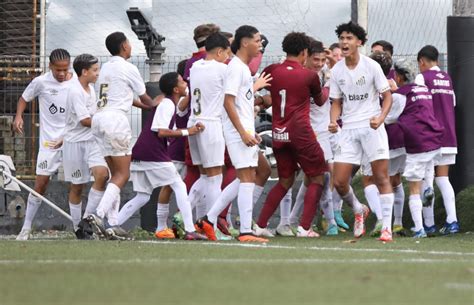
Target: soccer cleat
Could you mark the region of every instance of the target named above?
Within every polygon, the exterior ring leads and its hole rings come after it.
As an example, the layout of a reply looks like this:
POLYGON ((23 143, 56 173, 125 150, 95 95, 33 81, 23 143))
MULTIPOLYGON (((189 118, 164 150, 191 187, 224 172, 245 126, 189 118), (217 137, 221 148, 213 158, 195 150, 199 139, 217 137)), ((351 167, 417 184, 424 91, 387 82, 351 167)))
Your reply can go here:
POLYGON ((19 241, 25 241, 29 239, 31 234, 31 229, 22 229, 18 235, 17 234, 16 240, 19 241))
POLYGON ((415 231, 413 235, 413 238, 417 239, 420 238, 426 238, 427 236, 427 235, 424 229, 423 228, 418 231, 415 231))
POLYGON ((276 235, 277 235, 285 237, 294 237, 295 235, 295 234, 292 230, 290 226, 291 225, 281 225, 276 228, 276 235))
POLYGON ((441 228, 439 232, 444 235, 453 234, 458 233, 460 229, 458 222, 454 221, 451 223, 445 223, 445 225, 441 228))
POLYGON ((299 226, 298 225, 297 233, 296 237, 313 238, 318 238, 321 236, 316 232, 312 230, 314 229, 310 228, 309 230, 305 230, 303 227, 299 226))
POLYGON ((421 196, 422 203, 423 207, 427 207, 430 206, 435 195, 434 190, 432 187, 427 187, 423 192, 421 196))
POLYGON ((406 234, 405 230, 402 225, 394 225, 392 231, 392 233, 400 236, 406 236, 406 234))
POLYGON ((265 243, 269 242, 269 240, 264 238, 258 237, 250 233, 242 233, 237 237, 238 241, 243 242, 250 242, 265 243))
POLYGON ((321 228, 323 231, 327 231, 329 225, 327 221, 324 217, 324 215, 321 220, 321 228))
POLYGON ((229 235, 224 234, 218 227, 216 231, 215 229, 215 233, 217 240, 222 241, 228 241, 233 239, 233 237, 229 235))
POLYGON ((341 228, 345 230, 349 230, 350 228, 348 224, 346 224, 342 216, 342 211, 338 210, 340 211, 334 211, 334 218, 336 222, 337 225, 341 228))
POLYGON ((388 228, 384 228, 386 229, 381 230, 381 234, 379 238, 380 241, 387 242, 391 242, 393 241, 392 237, 392 233, 388 228))
POLYGON ((104 226, 103 221, 100 217, 94 214, 89 214, 91 215, 87 216, 86 220, 92 227, 95 233, 99 236, 107 236, 107 234, 104 226))
POLYGON ((354 236, 355 238, 359 238, 365 234, 365 225, 364 223, 370 212, 369 208, 365 205, 362 205, 362 209, 363 209, 362 213, 355 213, 354 230, 354 236))
POLYGON ((105 236, 110 240, 133 240, 133 237, 125 230, 119 226, 113 226, 111 227, 106 229, 105 232, 106 232, 105 236))
POLYGON ((239 230, 236 229, 232 227, 230 227, 229 230, 230 235, 235 238, 237 238, 240 234, 239 230))
POLYGON ((270 238, 274 237, 274 234, 267 228, 261 228, 256 224, 254 224, 253 229, 254 227, 253 234, 257 236, 270 237, 270 238))
POLYGON ((377 221, 373 230, 371 231, 370 236, 373 237, 379 237, 381 235, 383 224, 382 220, 377 220, 377 221))
POLYGON ((200 233, 196 232, 186 232, 184 236, 184 240, 208 240, 208 238, 204 235, 200 233))
POLYGON ((183 222, 182 214, 179 212, 178 212, 174 214, 172 218, 172 229, 174 233, 176 238, 180 238, 183 239, 185 235, 184 220, 183 222))
POLYGON ((229 231, 229 225, 226 219, 227 218, 221 217, 219 216, 217 219, 217 227, 223 234, 227 235, 231 235, 229 231))
POLYGON ((175 239, 176 237, 172 229, 168 228, 158 231, 155 232, 155 237, 159 239, 175 239))
POLYGON ((209 240, 216 241, 217 239, 214 229, 214 227, 212 223, 208 220, 207 216, 205 216, 197 220, 196 224, 200 231, 206 235, 209 240))
POLYGON ((326 232, 326 235, 329 236, 334 236, 338 235, 338 226, 335 224, 330 224, 326 232))
POLYGON ((424 226, 424 230, 426 234, 431 235, 432 235, 436 234, 437 230, 436 225, 431 225, 433 226, 424 226))

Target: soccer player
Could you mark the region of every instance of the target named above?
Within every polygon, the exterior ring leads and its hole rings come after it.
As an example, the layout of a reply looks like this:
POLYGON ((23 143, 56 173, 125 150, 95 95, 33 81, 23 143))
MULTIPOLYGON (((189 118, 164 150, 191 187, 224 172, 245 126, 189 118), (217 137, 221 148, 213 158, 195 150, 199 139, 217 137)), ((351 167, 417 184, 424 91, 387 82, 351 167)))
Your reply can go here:
POLYGON ((330 45, 329 50, 331 51, 331 55, 334 61, 337 62, 343 59, 340 46, 338 42, 337 42, 330 45))
POLYGON ((84 216, 85 217, 94 212, 98 205, 103 194, 108 177, 108 170, 107 165, 96 143, 90 127, 91 125, 92 117, 96 111, 97 100, 93 84, 96 82, 99 75, 99 69, 98 58, 88 54, 81 54, 74 59, 73 67, 78 79, 71 80, 70 88, 67 96, 66 113, 66 124, 64 136, 63 153, 65 180, 71 182, 69 194, 69 203, 70 211, 76 236, 80 239, 88 238, 81 230, 78 230, 78 225, 81 219, 82 209, 81 195, 85 184, 89 182, 91 177, 91 171, 94 178, 94 182, 88 196, 87 207, 84 216))
MULTIPOLYGON (((447 216, 445 224, 440 230, 441 234, 459 233, 459 225, 457 221, 454 190, 449 180, 449 166, 455 164, 457 149, 457 141, 455 129, 455 118, 454 109, 456 101, 451 78, 448 73, 441 71, 438 65, 439 52, 434 46, 426 45, 419 51, 417 56, 418 66, 421 73, 416 77, 415 82, 416 84, 427 86, 433 97, 433 101, 434 113, 436 118, 444 128, 442 141, 443 145, 441 149, 441 157, 435 160, 435 181, 442 195, 447 216)), ((428 207, 424 209, 425 217, 425 225, 427 229, 427 233, 434 233, 436 229, 434 221, 433 207, 434 203, 428 199, 427 202, 428 207)), ((433 181, 433 177, 426 179, 426 185, 432 189, 433 181)), ((435 196, 431 195, 431 199, 435 196)))
MULTIPOLYGON (((35 184, 33 189, 41 195, 45 194, 51 175, 55 174, 62 163, 62 139, 66 122, 66 101, 68 89, 72 75, 69 71, 70 65, 70 55, 65 49, 54 49, 49 56, 50 61, 49 65, 50 71, 32 80, 23 93, 18 102, 16 114, 13 124, 14 131, 24 134, 24 124, 22 116, 28 104, 37 97, 39 98, 40 126, 39 149, 37 159, 35 184)), ((29 193, 24 224, 16 240, 27 240, 30 236, 32 224, 34 218, 41 204, 41 199, 29 193)))
MULTIPOLYGON (((384 40, 378 40, 371 45, 371 52, 373 53, 378 51, 381 52, 386 52, 391 56, 389 57, 393 57, 394 51, 393 45, 389 42, 384 40)), ((391 87, 392 92, 396 90, 397 88, 394 79, 394 70, 392 66, 387 74, 387 78, 391 87)))
POLYGON ((147 106, 152 106, 156 103, 146 94, 144 82, 136 66, 126 61, 131 55, 132 46, 123 32, 115 32, 107 36, 105 43, 108 50, 112 56, 110 60, 103 65, 98 80, 99 95, 98 100, 98 109, 92 120, 92 130, 102 154, 105 158, 111 173, 111 178, 95 213, 90 214, 86 219, 96 230, 107 236, 102 219, 112 210, 121 190, 128 180, 130 175, 131 151, 131 128, 126 114, 131 108, 134 103, 134 94, 138 95, 141 103, 147 106))
POLYGON ((394 102, 401 105, 396 108, 402 110, 398 119, 405 141, 406 155, 406 166, 403 175, 409 182, 410 193, 409 206, 413 221, 415 225, 414 231, 414 238, 421 238, 428 237, 423 227, 422 214, 422 202, 420 197, 422 181, 426 174, 433 166, 434 161, 439 158, 441 148, 444 134, 443 128, 436 118, 434 112, 434 100, 430 91, 426 86, 420 86, 414 83, 416 67, 405 59, 395 62, 395 80, 399 88, 394 95, 394 102), (398 98, 400 94, 402 98, 398 98))
POLYGON ((342 128, 339 139, 339 149, 335 151, 334 176, 334 184, 339 194, 352 208, 355 214, 354 235, 357 238, 365 234, 364 222, 370 210, 358 201, 349 183, 353 165, 360 165, 362 159, 367 158, 371 165, 374 181, 379 189, 383 220, 383 227, 380 241, 392 241, 391 222, 394 197, 388 174, 388 167, 389 151, 387 135, 383 124, 384 120, 390 109, 392 101, 389 84, 379 64, 368 57, 359 53, 358 48, 365 43, 367 34, 363 28, 356 23, 350 22, 337 26, 336 31, 344 59, 340 61, 333 67, 330 81, 331 119, 328 130, 334 133, 338 131, 339 127, 337 121, 341 116, 342 128), (383 100, 381 108, 378 94, 382 94, 383 100))
POLYGON ((253 196, 255 184, 256 169, 258 162, 258 144, 260 140, 255 132, 254 109, 254 92, 258 89, 267 85, 265 78, 262 84, 254 84, 248 65, 252 58, 257 57, 260 52, 261 46, 260 34, 254 26, 244 25, 237 29, 231 46, 233 53, 237 55, 230 61, 227 68, 224 88, 224 106, 226 113, 223 120, 224 136, 231 161, 237 170, 237 179, 226 187, 205 217, 198 219, 197 224, 211 240, 216 240, 214 226, 221 211, 225 209, 229 201, 234 198, 235 193, 239 193, 237 202, 240 216, 240 234, 237 239, 242 242, 267 242, 267 239, 257 237, 252 234, 252 224, 253 196))
POLYGON ((286 59, 283 63, 271 65, 264 69, 264 73, 271 74, 273 79, 270 83, 269 91, 272 98, 272 107, 273 151, 276 159, 279 179, 277 184, 272 188, 260 213, 255 230, 256 235, 264 235, 268 221, 289 189, 293 185, 299 164, 308 178, 302 218, 297 230, 297 237, 320 237, 317 233, 312 230, 311 225, 317 210, 317 206, 322 194, 324 181, 324 174, 327 169, 323 152, 317 140, 310 122, 310 97, 319 106, 324 105, 319 77, 317 73, 304 68, 303 65, 308 57, 308 49, 310 45, 310 39, 305 33, 292 32, 285 36, 282 44, 283 50, 286 54, 286 59))

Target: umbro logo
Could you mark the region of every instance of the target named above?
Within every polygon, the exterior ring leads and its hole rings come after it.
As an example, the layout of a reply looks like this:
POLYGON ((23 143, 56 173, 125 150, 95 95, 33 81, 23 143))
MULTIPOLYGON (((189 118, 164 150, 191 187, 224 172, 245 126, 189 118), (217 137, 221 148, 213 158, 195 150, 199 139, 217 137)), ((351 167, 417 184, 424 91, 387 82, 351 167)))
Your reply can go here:
POLYGON ((43 170, 47 169, 48 168, 48 164, 47 160, 45 160, 38 164, 38 168, 39 168, 43 170))
POLYGON ((53 89, 52 88, 49 92, 50 94, 54 96, 54 95, 58 95, 59 92, 57 90, 53 89))
POLYGON ((365 77, 366 76, 362 76, 361 78, 356 81, 356 85, 361 86, 365 85, 366 84, 365 77))
POLYGON ((73 172, 71 176, 74 178, 78 178, 82 177, 81 169, 80 171, 79 169, 77 170, 74 172, 73 172))

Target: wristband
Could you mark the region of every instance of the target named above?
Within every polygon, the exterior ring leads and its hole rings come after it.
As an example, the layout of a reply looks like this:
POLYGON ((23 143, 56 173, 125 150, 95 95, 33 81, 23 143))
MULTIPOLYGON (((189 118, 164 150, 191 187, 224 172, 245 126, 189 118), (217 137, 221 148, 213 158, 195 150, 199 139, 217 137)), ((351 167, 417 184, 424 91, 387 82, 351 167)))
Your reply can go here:
POLYGON ((181 129, 181 132, 182 136, 189 136, 189 131, 186 129, 181 129))

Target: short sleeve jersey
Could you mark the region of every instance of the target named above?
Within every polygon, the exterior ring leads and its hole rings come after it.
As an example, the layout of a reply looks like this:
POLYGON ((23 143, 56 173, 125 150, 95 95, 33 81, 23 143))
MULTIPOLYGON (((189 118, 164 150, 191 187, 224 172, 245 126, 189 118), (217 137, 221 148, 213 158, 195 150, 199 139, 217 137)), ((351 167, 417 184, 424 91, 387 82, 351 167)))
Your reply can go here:
MULTIPOLYGON (((238 57, 234 56, 227 66, 224 88, 224 93, 230 95, 235 96, 235 107, 242 125, 249 134, 254 135, 255 133, 254 110, 254 104, 253 81, 250 70, 246 64, 238 57)), ((226 143, 229 144, 241 141, 241 137, 226 113, 224 114, 223 119, 224 134, 226 139, 226 143)))
POLYGON ((102 65, 99 77, 97 82, 99 90, 98 102, 97 103, 98 110, 118 110, 127 112, 132 108, 134 94, 139 96, 144 95, 146 91, 144 82, 136 66, 128 62, 123 58, 119 56, 113 56, 108 62, 102 65))
POLYGON ((50 142, 59 140, 63 137, 66 124, 66 109, 68 89, 70 84, 76 77, 68 81, 58 82, 50 71, 43 75, 35 78, 26 88, 22 95, 23 99, 27 102, 32 102, 37 96, 39 101, 40 121, 40 141, 39 150, 52 150, 49 144, 50 142))
POLYGON ((93 85, 89 83, 89 92, 86 92, 78 80, 73 80, 71 82, 67 97, 66 118, 66 125, 64 137, 64 141, 72 142, 89 141, 93 139, 91 128, 82 125, 81 120, 91 118, 96 111, 96 96, 93 85))
POLYGON ((223 109, 224 95, 224 81, 227 68, 227 65, 213 60, 204 60, 202 59, 194 63, 190 71, 191 97, 191 118, 221 118, 223 109))
POLYGON ((342 99, 342 113, 341 117, 343 125, 343 129, 349 129, 366 127, 370 127, 370 118, 380 115, 381 111, 379 94, 390 90, 389 84, 379 64, 367 56, 360 54, 360 59, 356 67, 352 70, 347 67, 344 60, 339 61, 332 69, 330 84, 330 99, 342 99))

